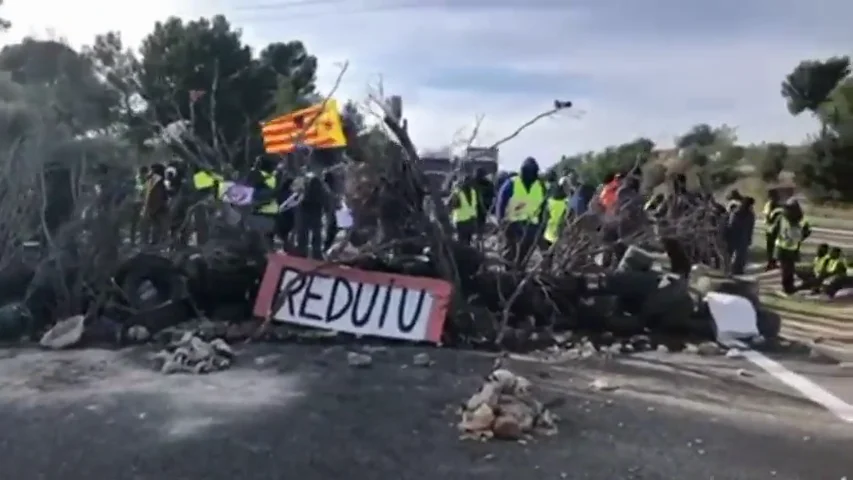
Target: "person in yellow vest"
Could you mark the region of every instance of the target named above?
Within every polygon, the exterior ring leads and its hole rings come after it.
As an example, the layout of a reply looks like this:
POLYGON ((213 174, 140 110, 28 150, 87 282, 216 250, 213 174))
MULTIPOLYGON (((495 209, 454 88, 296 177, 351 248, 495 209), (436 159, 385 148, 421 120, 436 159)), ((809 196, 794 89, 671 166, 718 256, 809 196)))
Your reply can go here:
POLYGON ((826 276, 824 283, 823 292, 830 298, 834 298, 839 291, 843 289, 853 289, 853 278, 850 268, 840 247, 835 247, 830 249, 826 266, 826 276))
POLYGON ((278 213, 277 190, 278 181, 276 169, 276 163, 272 158, 262 155, 256 159, 254 167, 249 173, 247 180, 248 186, 254 187, 253 200, 253 211, 249 218, 249 224, 252 229, 266 237, 270 241, 274 238, 276 222, 276 217, 278 213))
POLYGON ((496 204, 496 211, 503 237, 504 245, 504 257, 507 262, 518 267, 522 266, 526 261, 532 249, 536 244, 541 234, 540 230, 546 196, 545 186, 539 178, 539 166, 535 159, 528 157, 522 164, 518 175, 507 179, 500 187, 496 204))
POLYGON ((545 224, 540 245, 541 250, 548 250, 555 244, 560 237, 565 226, 568 215, 568 192, 570 187, 568 184, 568 179, 564 178, 551 187, 545 206, 545 224))
MULTIPOLYGON (((200 168, 195 168, 192 178, 192 203, 196 204, 208 199, 220 199, 224 196, 225 180, 222 176, 208 169, 200 168)), ((208 223, 208 213, 206 207, 198 205, 193 208, 192 213, 193 230, 196 236, 196 244, 202 244, 207 241, 209 232, 208 223)))
POLYGON ((796 267, 796 263, 799 259, 801 246, 804 240, 811 235, 811 228, 805 219, 799 203, 794 199, 789 199, 784 206, 784 210, 774 223, 770 233, 776 239, 774 244, 775 256, 781 272, 782 293, 787 294, 795 293, 796 289, 794 284, 796 267))
POLYGON ((772 189, 767 192, 767 199, 762 212, 764 221, 765 235, 765 245, 766 263, 765 270, 768 271, 777 268, 777 263, 774 250, 775 250, 776 239, 773 235, 773 226, 782 214, 784 209, 779 199, 778 190, 772 189))
POLYGON ((827 275, 827 266, 829 259, 830 246, 825 243, 821 243, 817 248, 815 257, 811 265, 806 265, 797 267, 795 273, 797 277, 801 280, 801 284, 797 288, 798 291, 803 290, 811 290, 813 294, 818 292, 823 281, 827 275))
POLYGON ((465 244, 471 244, 474 234, 477 230, 478 220, 478 211, 480 203, 480 196, 478 190, 475 186, 474 178, 470 175, 466 175, 459 184, 452 189, 450 197, 448 201, 448 207, 451 211, 451 219, 456 229, 457 237, 459 241, 465 244))

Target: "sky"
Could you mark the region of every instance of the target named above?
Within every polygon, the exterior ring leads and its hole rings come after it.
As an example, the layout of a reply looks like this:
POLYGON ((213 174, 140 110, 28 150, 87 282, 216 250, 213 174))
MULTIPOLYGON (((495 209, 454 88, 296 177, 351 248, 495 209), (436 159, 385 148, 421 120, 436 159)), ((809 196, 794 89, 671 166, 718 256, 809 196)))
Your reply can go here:
POLYGON ((401 94, 412 138, 421 151, 465 147, 478 118, 482 119, 474 145, 489 146, 508 136, 533 117, 552 108, 555 99, 573 101, 573 108, 538 122, 500 147, 501 168, 512 169, 530 155, 547 167, 564 155, 599 149, 644 135, 665 148, 697 122, 734 125, 741 142, 784 141, 798 144, 817 128, 813 118, 789 116, 779 91, 782 80, 801 60, 853 54, 852 3, 848 0, 713 0, 206 0, 151 0, 144 2, 116 2, 112 0, 5 0, 0 15, 13 21, 13 28, 2 40, 11 43, 26 35, 63 37, 75 46, 90 42, 96 33, 119 29, 127 42, 136 46, 158 20, 174 15, 189 19, 223 13, 244 32, 244 40, 259 49, 269 42, 300 39, 319 60, 318 84, 325 93, 332 88, 344 61, 349 65, 334 96, 340 100, 353 99, 369 107, 369 93, 401 94))

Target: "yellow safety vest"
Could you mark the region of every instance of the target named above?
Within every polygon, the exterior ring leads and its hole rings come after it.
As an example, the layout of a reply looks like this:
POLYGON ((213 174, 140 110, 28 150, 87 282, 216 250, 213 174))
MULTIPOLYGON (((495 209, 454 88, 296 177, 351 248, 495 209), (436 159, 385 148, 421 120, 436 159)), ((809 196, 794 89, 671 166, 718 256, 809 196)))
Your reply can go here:
POLYGON ((781 207, 771 208, 771 202, 767 201, 765 204, 763 210, 764 222, 765 226, 769 226, 773 223, 774 219, 779 217, 778 216, 785 210, 781 207))
POLYGON ((193 185, 196 190, 202 190, 213 187, 217 182, 222 183, 224 179, 219 175, 203 170, 202 170, 195 173, 193 177, 193 185))
POLYGON ((452 222, 457 223, 464 222, 476 218, 477 214, 478 196, 476 190, 472 188, 468 189, 468 196, 465 191, 466 190, 458 189, 454 192, 459 201, 459 206, 451 211, 452 222))
POLYGON ((820 257, 816 257, 813 262, 813 271, 815 276, 819 276, 823 272, 825 267, 826 267, 829 260, 829 255, 825 255, 820 257))
MULTIPOLYGON (((258 213, 268 215, 274 215, 278 213, 278 202, 274 200, 266 204, 265 204, 258 208, 258 213)), ((276 186, 276 178, 274 174, 267 173, 262 171, 261 173, 264 178, 264 182, 271 190, 275 190, 276 186)))
POLYGON ((517 222, 524 221, 536 224, 539 222, 539 216, 545 197, 545 192, 544 187, 541 181, 535 180, 528 192, 520 177, 516 176, 513 180, 513 192, 507 206, 506 219, 511 222, 517 222))
POLYGON ((836 259, 828 260, 827 265, 827 272, 832 272, 834 273, 839 266, 842 266, 846 272, 848 269, 846 262, 843 257, 836 259))
POLYGON ((775 246, 780 249, 789 250, 794 251, 798 249, 803 239, 803 230, 804 222, 793 224, 785 217, 783 216, 779 218, 780 225, 778 238, 776 239, 775 246))
POLYGON ((552 244, 556 242, 560 236, 562 226, 568 209, 568 205, 565 199, 556 199, 552 198, 547 201, 548 213, 548 218, 545 230, 543 236, 545 240, 552 244))

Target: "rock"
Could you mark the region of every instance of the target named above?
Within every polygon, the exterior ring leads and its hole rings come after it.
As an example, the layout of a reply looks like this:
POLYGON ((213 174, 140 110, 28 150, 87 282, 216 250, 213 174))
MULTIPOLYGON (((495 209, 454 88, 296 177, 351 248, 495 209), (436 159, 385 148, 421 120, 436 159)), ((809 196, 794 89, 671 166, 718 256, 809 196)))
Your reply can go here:
POLYGON ((83 315, 76 315, 58 322, 48 331, 44 335, 39 342, 42 347, 53 349, 59 349, 68 348, 79 343, 83 335, 85 324, 84 326, 85 319, 83 315))
POLYGON ((719 345, 713 342, 703 342, 697 346, 697 353, 700 355, 704 355, 708 356, 722 354, 723 350, 719 345))
POLYGON ((413 356, 413 365, 420 367, 425 367, 429 366, 433 364, 433 362, 427 353, 419 353, 413 356))
POLYGON ((134 325, 129 327, 127 331, 127 337, 130 341, 140 343, 144 342, 150 339, 151 335, 147 328, 141 325, 134 325))
POLYGON ((363 368, 368 367, 372 365, 372 358, 369 354, 354 352, 348 352, 347 357, 347 361, 348 365, 352 367, 363 368))
POLYGON ((602 378, 598 378, 590 383, 590 388, 595 391, 616 391, 619 387, 610 383, 607 379, 602 378))
POLYGON ((479 432, 484 433, 488 431, 490 435, 495 418, 494 410, 488 404, 482 403, 474 409, 463 412, 463 417, 458 426, 461 431, 468 432, 479 432))
POLYGON ((495 438, 507 440, 517 440, 523 438, 524 432, 520 424, 513 416, 507 415, 501 415, 495 419, 492 428, 493 433, 495 438))
POLYGON ((656 347, 656 352, 665 354, 670 352, 669 348, 666 345, 660 344, 656 347))
POLYGON ((215 353, 220 356, 230 359, 236 356, 231 346, 227 344, 224 340, 220 338, 216 338, 209 343, 215 353))
POLYGON ((693 344, 686 344, 684 347, 684 353, 695 354, 697 354, 699 350, 697 346, 693 344))
POLYGON ((727 351, 725 356, 728 358, 734 359, 743 358, 743 352, 736 348, 732 348, 727 351))

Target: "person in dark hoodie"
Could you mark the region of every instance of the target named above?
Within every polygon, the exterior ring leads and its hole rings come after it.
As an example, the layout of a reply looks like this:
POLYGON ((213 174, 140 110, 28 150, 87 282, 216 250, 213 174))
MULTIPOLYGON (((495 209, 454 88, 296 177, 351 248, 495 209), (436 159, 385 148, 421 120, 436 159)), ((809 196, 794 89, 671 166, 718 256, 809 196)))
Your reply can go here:
POLYGON ((544 184, 539 178, 539 166, 534 158, 528 157, 522 164, 518 175, 506 180, 500 187, 496 204, 497 216, 500 223, 504 238, 504 258, 509 262, 517 267, 522 266, 539 237, 544 204, 546 197, 546 190, 544 184))
POLYGON ((725 232, 725 240, 728 256, 727 260, 730 264, 731 272, 736 275, 740 275, 744 274, 749 250, 752 242, 755 225, 754 199, 751 197, 744 197, 739 200, 734 210, 729 213, 729 217, 725 232))
POLYGON ((480 201, 477 205, 477 214, 478 232, 482 233, 484 231, 488 216, 492 209, 495 198, 495 190, 493 181, 489 178, 484 169, 478 168, 475 172, 474 181, 475 187, 478 192, 480 201))

